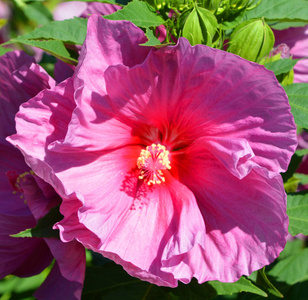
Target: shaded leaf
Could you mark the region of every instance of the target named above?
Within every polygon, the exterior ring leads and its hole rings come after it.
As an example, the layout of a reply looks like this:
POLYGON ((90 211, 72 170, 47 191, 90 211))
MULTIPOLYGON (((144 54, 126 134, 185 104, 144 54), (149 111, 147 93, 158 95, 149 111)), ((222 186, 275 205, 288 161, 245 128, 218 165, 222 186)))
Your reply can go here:
POLYGON ((263 269, 258 270, 257 275, 257 284, 262 286, 263 287, 270 293, 276 296, 276 297, 283 298, 283 296, 274 285, 270 282, 265 273, 265 268, 261 268, 263 269))
POLYGON ((288 169, 285 173, 281 173, 282 177, 284 182, 286 182, 291 178, 298 168, 303 159, 304 155, 308 154, 308 149, 304 149, 295 151, 292 157, 290 163, 288 167, 288 169))
POLYGON ((82 299, 95 299, 118 300, 126 299, 124 300, 147 299, 147 300, 154 299, 167 299, 167 295, 163 288, 153 285, 149 283, 130 276, 124 271, 122 267, 111 262, 99 267, 87 267, 82 299))
POLYGON ((27 229, 17 234, 11 235, 13 237, 17 237, 15 238, 22 237, 33 237, 48 238, 52 237, 59 238, 59 230, 54 230, 53 227, 54 224, 62 219, 63 219, 63 217, 59 211, 59 206, 56 206, 50 210, 48 214, 46 214, 43 218, 39 219, 37 225, 33 228, 27 229))

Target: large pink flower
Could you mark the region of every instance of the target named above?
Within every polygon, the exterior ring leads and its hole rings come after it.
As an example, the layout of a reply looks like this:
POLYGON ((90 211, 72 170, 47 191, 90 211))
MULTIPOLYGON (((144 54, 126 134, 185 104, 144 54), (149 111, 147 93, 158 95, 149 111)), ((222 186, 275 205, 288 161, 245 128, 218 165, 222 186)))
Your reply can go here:
POLYGON ((233 281, 273 261, 285 246, 287 232, 286 197, 279 172, 285 171, 296 146, 296 129, 286 95, 271 72, 260 66, 232 54, 201 45, 192 47, 186 39, 180 38, 177 45, 156 49, 138 45, 146 41, 143 31, 126 21, 108 21, 94 15, 89 18, 87 36, 74 77, 50 90, 46 90, 23 105, 17 115, 17 133, 8 140, 22 150, 27 162, 36 173, 53 186, 65 198, 60 211, 66 217, 58 224, 63 242, 76 238, 87 247, 121 264, 129 274, 157 284, 174 287, 179 280, 185 283, 196 277, 200 283, 208 280, 233 281), (70 196, 74 192, 79 200, 70 196))
POLYGON ((0 231, 0 278, 12 274, 23 277, 38 274, 50 264, 55 257, 56 259, 53 269, 43 284, 35 293, 36 299, 80 299, 85 269, 85 262, 84 247, 76 241, 65 243, 55 238, 15 238, 10 236, 26 229, 34 227, 37 221, 48 213, 49 209, 61 203, 61 199, 52 187, 41 179, 34 175, 26 164, 23 156, 18 149, 14 147, 5 140, 6 136, 15 133, 14 117, 20 104, 33 97, 41 90, 56 86, 54 80, 38 65, 34 63, 34 59, 23 52, 15 51, 6 54, 0 58, 0 118, 0 231))
POLYGON ((304 27, 291 28, 284 30, 280 31, 276 30, 274 31, 275 35, 275 44, 277 45, 283 43, 287 44, 290 48, 290 53, 294 59, 301 59, 294 67, 294 83, 303 82, 308 82, 308 58, 307 60, 308 52, 308 24, 304 27))

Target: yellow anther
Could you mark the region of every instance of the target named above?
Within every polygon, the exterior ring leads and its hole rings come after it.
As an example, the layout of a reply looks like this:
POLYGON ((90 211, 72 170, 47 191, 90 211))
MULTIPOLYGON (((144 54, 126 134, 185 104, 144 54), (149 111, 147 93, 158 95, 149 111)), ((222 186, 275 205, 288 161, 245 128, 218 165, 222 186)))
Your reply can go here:
POLYGON ((152 144, 151 146, 147 146, 146 149, 142 149, 139 157, 137 160, 137 166, 140 170, 139 179, 144 179, 148 185, 155 184, 160 184, 165 181, 164 175, 162 170, 169 170, 171 169, 169 157, 169 152, 164 145, 157 144, 152 144))

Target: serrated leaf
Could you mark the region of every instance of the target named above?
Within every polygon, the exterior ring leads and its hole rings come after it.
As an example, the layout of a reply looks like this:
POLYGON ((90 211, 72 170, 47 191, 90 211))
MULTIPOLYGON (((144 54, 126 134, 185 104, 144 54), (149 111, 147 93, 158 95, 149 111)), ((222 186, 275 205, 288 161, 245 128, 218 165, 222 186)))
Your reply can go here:
POLYGON ((287 204, 287 213, 289 217, 289 233, 294 236, 294 235, 301 234, 308 235, 308 192, 304 193, 302 193, 292 194, 288 195, 287 204))
POLYGON ((148 39, 149 40, 145 43, 139 45, 146 46, 161 46, 161 45, 160 41, 156 38, 152 30, 148 28, 146 28, 146 36, 148 39))
POLYGON ((59 230, 55 230, 53 229, 53 225, 62 219, 63 219, 63 217, 59 211, 59 206, 55 206, 57 207, 52 208, 44 217, 38 220, 37 225, 33 228, 27 229, 17 234, 11 235, 13 237, 19 238, 30 237, 49 238, 53 237, 55 238, 59 238, 59 230))
POLYGON ((304 128, 308 128, 308 83, 295 83, 297 84, 292 84, 284 87, 285 91, 288 95, 289 101, 291 107, 291 111, 294 117, 296 125, 299 127, 304 128))
POLYGON ((106 19, 111 20, 124 20, 129 21, 135 24, 136 26, 145 28, 150 27, 155 27, 160 25, 165 22, 163 18, 156 13, 152 7, 145 2, 135 0, 135 1, 131 2, 122 9, 110 15, 102 16, 106 19))
POLYGON ((291 285, 308 280, 308 248, 305 248, 300 251, 294 254, 288 256, 284 259, 279 260, 274 266, 268 273, 269 275, 274 277, 276 281, 284 282, 291 285))
POLYGON ((283 298, 283 296, 275 286, 270 282, 265 273, 265 268, 261 268, 263 269, 258 270, 257 275, 257 281, 256 281, 258 285, 260 285, 265 288, 268 292, 276 296, 276 297, 283 298))
POLYGON ((219 295, 230 295, 234 293, 247 292, 259 295, 265 297, 267 297, 267 295, 263 290, 259 288, 255 285, 248 279, 242 276, 239 280, 233 283, 227 283, 216 281, 211 281, 207 283, 212 286, 216 291, 218 296, 219 295))
POLYGON ((63 42, 62 41, 52 40, 42 40, 44 41, 36 40, 31 40, 19 38, 15 38, 17 39, 12 39, 8 42, 5 44, 16 43, 20 43, 40 48, 41 49, 67 63, 73 64, 77 64, 77 59, 73 58, 69 52, 65 47, 63 42))
POLYGON ((21 36, 16 39, 29 40, 57 40, 61 41, 65 43, 82 45, 85 39, 87 30, 87 19, 74 17, 76 18, 60 21, 55 21, 51 22, 46 25, 37 28, 31 32, 21 36))
POLYGON ((300 59, 278 59, 280 60, 273 61, 265 64, 264 66, 269 70, 273 71, 276 76, 286 73, 292 70, 295 65, 300 59))
POLYGON ((287 29, 291 27, 303 27, 308 24, 306 22, 302 22, 298 21, 299 22, 268 22, 271 28, 277 30, 282 30, 287 29))
POLYGON ((307 1, 303 0, 267 0, 261 2, 256 8, 248 12, 246 15, 248 19, 263 17, 269 20, 285 20, 283 21, 291 20, 302 21, 300 20, 308 21, 308 8, 307 1))

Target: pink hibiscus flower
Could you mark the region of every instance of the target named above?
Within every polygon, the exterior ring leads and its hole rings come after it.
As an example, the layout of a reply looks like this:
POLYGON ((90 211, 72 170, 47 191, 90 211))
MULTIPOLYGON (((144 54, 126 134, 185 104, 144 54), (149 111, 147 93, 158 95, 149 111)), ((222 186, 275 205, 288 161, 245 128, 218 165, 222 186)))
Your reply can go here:
POLYGON ((290 53, 294 59, 302 59, 295 65, 294 70, 294 82, 297 83, 304 82, 308 82, 308 58, 307 60, 308 52, 308 25, 304 27, 291 28, 284 30, 280 31, 276 30, 274 31, 275 37, 275 44, 278 45, 282 43, 287 44, 290 48, 290 53))
POLYGON ((12 274, 23 277, 31 276, 39 273, 49 265, 55 257, 56 261, 53 268, 45 281, 35 293, 36 299, 80 299, 85 271, 85 262, 84 247, 76 241, 65 243, 55 238, 15 238, 9 236, 29 228, 33 228, 39 219, 47 214, 51 208, 60 204, 62 200, 52 187, 41 179, 34 175, 26 164, 23 156, 18 149, 14 147, 5 140, 6 136, 15 133, 14 117, 20 104, 33 97, 41 90, 56 86, 54 80, 38 65, 34 63, 34 59, 23 52, 15 51, 6 54, 0 58, 0 109, 0 154, 0 265, 0 279, 11 273, 12 274))
POLYGON ((129 274, 159 285, 175 287, 179 281, 187 283, 195 276, 199 283, 209 280, 233 281, 273 261, 285 246, 287 233, 286 196, 279 172, 285 171, 297 144, 296 129, 286 94, 272 73, 261 66, 231 54, 202 45, 192 47, 186 39, 180 38, 177 45, 158 49, 138 45, 147 41, 142 30, 125 21, 109 21, 94 15, 89 18, 87 35, 74 77, 49 90, 44 91, 21 106, 16 118, 17 134, 10 137, 9 141, 21 149, 27 162, 36 173, 53 186, 64 199, 60 209, 65 218, 57 224, 63 241, 70 241, 76 238, 87 247, 121 264, 129 274))

